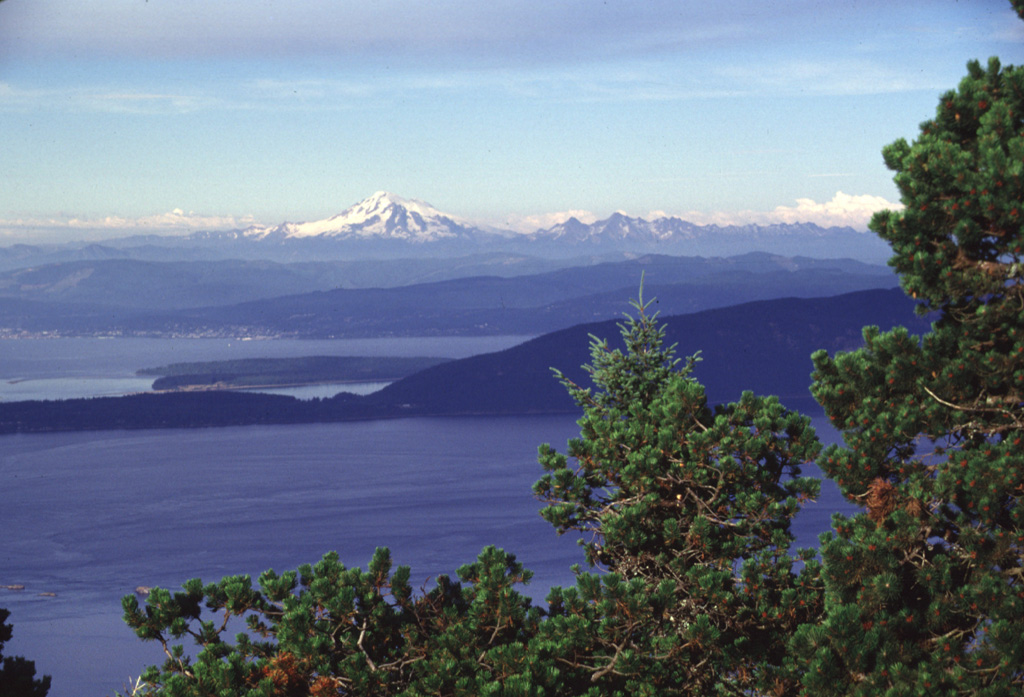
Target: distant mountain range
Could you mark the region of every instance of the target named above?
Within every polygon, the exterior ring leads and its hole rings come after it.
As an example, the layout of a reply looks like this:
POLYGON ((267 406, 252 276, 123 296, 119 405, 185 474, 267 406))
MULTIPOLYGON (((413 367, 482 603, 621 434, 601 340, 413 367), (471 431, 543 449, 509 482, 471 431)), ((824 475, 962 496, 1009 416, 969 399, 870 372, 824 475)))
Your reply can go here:
MULTIPOLYGON (((279 423, 283 424, 434 415, 494 415, 574 412, 579 411, 549 369, 556 367, 584 386, 588 378, 580 366, 588 361, 590 335, 608 339, 611 347, 622 347, 615 320, 576 326, 547 334, 506 350, 443 363, 409 376, 376 393, 362 397, 343 393, 331 399, 303 401, 289 397, 228 391, 132 395, 128 397, 0 403, 0 433, 128 428, 197 427, 279 423)), ((899 290, 870 290, 827 298, 767 300, 685 315, 664 317, 667 344, 677 344, 679 357, 703 352, 694 374, 706 385, 711 403, 736 400, 743 390, 779 395, 786 406, 819 413, 808 392, 812 367, 809 355, 816 349, 849 350, 862 346, 861 328, 869 324, 885 329, 901 324, 918 334, 928 331, 927 320, 914 314, 914 302, 899 290)))
POLYGON ((824 228, 810 223, 735 226, 699 225, 671 216, 649 220, 616 213, 606 219, 588 224, 573 218, 554 226, 527 233, 475 225, 458 216, 443 212, 426 203, 381 191, 331 217, 322 220, 222 231, 199 231, 186 236, 144 235, 108 240, 100 243, 53 246, 17 245, 0 248, 0 270, 55 262, 124 258, 155 261, 215 259, 263 259, 293 261, 381 258, 388 259, 430 256, 449 257, 498 252, 534 255, 548 258, 617 253, 651 253, 697 256, 729 256, 755 250, 788 256, 799 255, 821 258, 845 257, 878 263, 890 257, 889 247, 874 235, 845 227, 824 228))
POLYGON ((552 262, 535 257, 492 255, 438 260, 277 264, 265 261, 173 262, 110 260, 65 263, 0 272, 0 336, 57 335, 338 338, 396 336, 514 334, 534 335, 579 323, 621 316, 644 278, 649 297, 657 296, 663 313, 684 313, 766 298, 825 296, 872 288, 893 288, 898 280, 889 268, 854 261, 785 257, 757 252, 729 258, 678 257, 651 254, 612 262, 577 259, 578 266, 552 269, 552 262))
POLYGON ((431 246, 433 252, 467 252, 500 249, 549 254, 580 253, 581 248, 621 251, 700 254, 760 250, 815 256, 807 250, 817 250, 830 257, 885 258, 888 248, 873 236, 847 228, 825 228, 812 224, 780 224, 765 226, 700 226, 675 217, 662 217, 651 220, 630 217, 618 212, 606 219, 588 225, 573 217, 563 223, 524 234, 505 229, 477 227, 454 215, 442 212, 425 202, 401 197, 381 190, 368 198, 325 220, 300 223, 283 223, 273 227, 255 226, 239 231, 195 233, 190 240, 224 240, 288 243, 317 241, 349 242, 349 249, 358 253, 394 251, 388 244, 431 246))

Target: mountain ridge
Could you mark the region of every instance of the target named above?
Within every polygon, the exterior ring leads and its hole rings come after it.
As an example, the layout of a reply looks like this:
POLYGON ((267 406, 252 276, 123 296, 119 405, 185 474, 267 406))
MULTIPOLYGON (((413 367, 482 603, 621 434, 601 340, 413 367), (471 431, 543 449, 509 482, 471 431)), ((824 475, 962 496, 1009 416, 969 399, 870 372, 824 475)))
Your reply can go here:
POLYGON ((620 316, 642 276, 667 312, 680 313, 773 297, 834 295, 855 290, 895 287, 897 280, 889 268, 847 260, 819 260, 754 252, 733 257, 716 258, 643 255, 630 259, 556 268, 541 266, 534 273, 514 274, 505 264, 523 263, 522 258, 481 260, 475 257, 449 262, 443 272, 455 273, 460 265, 468 274, 443 277, 437 264, 419 264, 423 276, 417 280, 414 266, 403 262, 358 264, 358 278, 351 263, 279 265, 271 262, 165 263, 112 261, 80 262, 0 273, 0 334, 15 336, 46 331, 72 335, 165 335, 329 338, 365 336, 429 335, 537 334, 578 323, 620 316), (389 274, 396 282, 400 271, 407 285, 373 283, 389 274), (495 262, 506 272, 500 277, 495 262))
MULTIPOLYGON (((0 433, 117 429, 198 427, 326 422, 407 417, 565 413, 577 411, 571 399, 551 373, 552 366, 561 370, 570 378, 586 386, 588 377, 580 366, 588 360, 590 336, 606 337, 612 347, 621 346, 617 320, 605 320, 551 332, 502 351, 446 362, 410 375, 373 394, 362 397, 344 393, 329 399, 304 401, 289 397, 225 391, 169 393, 40 402, 0 402, 0 433)), ((725 308, 663 318, 667 345, 677 344, 677 355, 684 356, 701 350, 703 360, 695 367, 694 376, 705 384, 711 403, 737 399, 743 390, 778 395, 789 408, 819 411, 808 391, 812 367, 809 355, 816 349, 849 350, 862 345, 862 327, 906 325, 914 334, 928 330, 928 320, 914 314, 915 303, 898 289, 861 291, 828 298, 787 298, 747 303, 725 308)))

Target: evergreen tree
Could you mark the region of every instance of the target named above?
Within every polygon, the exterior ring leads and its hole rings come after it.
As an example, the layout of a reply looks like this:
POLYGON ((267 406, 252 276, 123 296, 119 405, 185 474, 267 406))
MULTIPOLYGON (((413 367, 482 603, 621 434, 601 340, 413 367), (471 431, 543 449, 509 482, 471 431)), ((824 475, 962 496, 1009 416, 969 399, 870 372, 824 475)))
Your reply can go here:
POLYGON ((664 331, 640 299, 637 316, 623 325, 626 353, 594 339, 590 370, 597 392, 565 382, 584 410, 581 438, 569 445, 579 469, 569 469, 567 458, 543 446, 540 457, 548 472, 535 489, 550 504, 542 513, 562 531, 576 530, 594 534, 585 545, 588 560, 608 573, 579 573, 575 588, 552 590, 544 613, 513 588, 531 577, 512 555, 487 547, 475 563, 459 568, 459 582, 441 576, 433 589, 414 595, 405 566, 393 571, 388 550, 379 550, 365 571, 345 568, 333 553, 292 573, 265 572, 254 586, 249 576, 235 576, 205 586, 196 578, 176 593, 154 588, 143 607, 134 595, 124 597, 125 620, 141 639, 160 642, 168 659, 142 674, 139 692, 170 697, 209 695, 486 695, 516 697, 547 695, 791 694, 799 683, 785 652, 786 639, 798 624, 816 618, 821 606, 820 569, 808 550, 790 558, 790 523, 802 499, 817 494, 817 481, 799 477, 799 464, 814 457, 820 448, 807 419, 784 410, 775 399, 744 395, 738 403, 715 409, 708 407, 702 386, 689 375, 694 358, 681 367, 662 343, 664 331), (195 642, 194 656, 187 654, 183 640, 195 642), (227 638, 244 623, 248 630, 227 638))
POLYGON ((36 678, 35 663, 20 656, 4 657, 2 651, 4 644, 12 638, 13 632, 13 627, 5 622, 11 614, 8 610, 0 607, 0 694, 4 697, 46 697, 51 683, 51 676, 43 676, 36 678))
POLYGON ((702 386, 690 374, 697 357, 681 362, 674 358, 674 347, 664 347, 664 332, 641 295, 633 305, 637 314, 621 326, 625 353, 594 337, 587 371, 595 388, 584 388, 558 374, 583 412, 580 437, 569 442, 568 457, 544 445, 539 456, 547 473, 535 486, 535 493, 547 504, 541 514, 561 532, 578 531, 588 564, 606 569, 607 575, 579 574, 576 588, 554 591, 549 599, 551 616, 540 630, 561 664, 577 674, 570 694, 583 694, 587 685, 598 694, 791 694, 800 686, 786 655, 786 642, 798 624, 816 618, 821 603, 819 570, 812 551, 800 551, 796 560, 787 553, 793 540, 790 524, 802 501, 818 494, 818 481, 800 477, 800 464, 815 458, 820 446, 807 419, 784 409, 775 398, 744 394, 738 402, 711 409, 702 386))
MULTIPOLYGON (((271 570, 261 575, 255 588, 248 576, 231 576, 204 587, 198 579, 187 582, 178 594, 154 588, 143 607, 133 595, 124 597, 125 620, 141 639, 160 642, 168 658, 162 666, 151 666, 141 675, 139 693, 169 697, 197 697, 209 695, 281 696, 286 695, 424 695, 529 697, 540 692, 520 675, 527 665, 526 644, 535 631, 541 613, 511 587, 531 577, 512 556, 489 546, 474 563, 459 568, 460 582, 441 575, 433 589, 416 597, 409 583, 409 567, 392 569, 389 551, 379 548, 365 571, 347 568, 330 552, 319 563, 278 575, 271 570), (199 650, 190 658, 180 640, 191 638, 199 650), (244 622, 248 631, 238 633, 231 644, 226 632, 244 622)), ((540 677, 545 673, 536 665, 532 672, 540 677)))
POLYGON ((843 435, 845 446, 826 449, 819 464, 849 498, 867 508, 863 514, 834 520, 834 534, 823 537, 827 612, 821 624, 800 629, 793 647, 810 661, 805 683, 812 695, 1020 695, 1024 686, 1024 515, 1019 500, 1024 491, 1024 285, 1024 179, 1024 70, 991 60, 986 68, 973 61, 958 89, 942 95, 935 118, 924 122, 913 145, 901 139, 884 149, 885 163, 894 171, 904 209, 876 214, 870 227, 893 247, 892 265, 899 273, 904 291, 921 302, 919 311, 935 318, 931 332, 919 338, 899 329, 885 333, 867 327, 863 349, 831 357, 816 353, 813 393, 843 435))

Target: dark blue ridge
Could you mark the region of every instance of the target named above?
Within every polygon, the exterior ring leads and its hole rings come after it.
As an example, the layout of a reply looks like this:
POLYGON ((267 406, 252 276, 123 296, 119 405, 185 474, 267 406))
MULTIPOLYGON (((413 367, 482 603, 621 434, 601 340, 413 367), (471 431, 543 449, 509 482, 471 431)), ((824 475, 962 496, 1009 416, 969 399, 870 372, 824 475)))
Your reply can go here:
MULTIPOLYGON (((416 416, 569 413, 578 410, 551 372, 556 367, 572 379, 586 385, 586 376, 581 366, 589 361, 590 334, 607 339, 614 348, 621 337, 616 320, 576 326, 547 334, 503 351, 452 361, 417 372, 367 397, 343 394, 327 399, 301 400, 284 396, 228 391, 187 392, 57 401, 0 403, 0 433, 119 429, 176 428, 327 422, 416 416)), ((706 385, 711 402, 734 401, 744 391, 778 395, 785 406, 813 413, 820 413, 808 393, 812 368, 810 356, 815 350, 848 351, 861 346, 863 326, 876 325, 885 330, 901 324, 917 335, 928 331, 929 322, 914 314, 914 303, 899 290, 871 290, 824 298, 788 298, 755 302, 689 314, 659 318, 665 323, 667 344, 678 344, 677 355, 683 357, 701 351, 702 361, 695 367, 694 376, 706 385)))

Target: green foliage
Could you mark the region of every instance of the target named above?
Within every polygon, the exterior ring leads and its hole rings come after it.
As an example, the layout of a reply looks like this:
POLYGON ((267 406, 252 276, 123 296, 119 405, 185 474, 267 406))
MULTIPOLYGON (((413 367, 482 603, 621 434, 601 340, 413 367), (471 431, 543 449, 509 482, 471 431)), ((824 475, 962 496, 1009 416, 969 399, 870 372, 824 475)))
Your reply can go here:
POLYGON ((4 657, 2 651, 4 644, 12 638, 13 632, 13 627, 5 622, 11 614, 8 610, 0 607, 0 694, 4 697, 45 697, 48 693, 51 682, 50 676, 42 676, 36 679, 36 671, 34 661, 28 660, 20 656, 13 656, 4 657))
POLYGON ((800 477, 800 465, 816 457, 820 447, 807 419, 784 409, 775 398, 744 394, 738 403, 710 408, 703 387, 690 374, 696 355, 679 364, 672 347, 663 347, 664 331, 641 298, 633 304, 638 314, 620 326, 626 350, 610 349, 607 341, 593 338, 588 372, 596 388, 584 388, 559 375, 583 412, 580 437, 569 442, 568 457, 544 445, 539 458, 547 473, 533 488, 546 505, 541 514, 561 532, 579 531, 588 563, 609 570, 608 576, 580 575, 577 588, 555 594, 545 632, 568 635, 570 650, 562 662, 589 673, 605 694, 707 694, 745 692, 791 694, 799 685, 785 654, 786 641, 797 625, 815 618, 821 604, 819 567, 807 550, 790 557, 791 522, 802 501, 818 494, 818 481, 800 477))
POLYGON ((125 621, 141 639, 160 642, 167 656, 163 665, 150 667, 141 677, 145 693, 170 697, 209 695, 244 695, 248 697, 279 695, 533 695, 520 675, 527 663, 526 643, 535 632, 541 613, 512 587, 531 577, 511 555, 491 546, 483 551, 476 562, 459 568, 457 581, 441 575, 432 589, 416 597, 409 582, 408 567, 393 568, 388 550, 379 548, 365 570, 346 568, 332 552, 315 565, 282 574, 266 571, 254 586, 249 576, 233 576, 205 586, 198 580, 188 581, 178 594, 154 588, 143 607, 132 594, 123 599, 125 621), (191 638, 199 650, 190 658, 181 640, 191 638), (244 626, 233 638, 227 634, 244 626))
POLYGON ((865 348, 833 357, 816 353, 813 393, 843 435, 846 446, 827 449, 819 465, 865 513, 849 519, 836 517, 834 534, 822 539, 826 586, 826 618, 819 626, 802 628, 793 647, 811 663, 805 683, 814 694, 892 694, 991 695, 1020 694, 1024 684, 1024 515, 1018 503, 1024 489, 1021 441, 1024 436, 1024 293, 1021 255, 1024 248, 1024 68, 1006 67, 993 58, 986 69, 973 62, 958 89, 942 96, 935 118, 922 124, 920 137, 911 145, 900 139, 884 150, 886 163, 893 169, 905 209, 876 214, 871 228, 891 244, 903 287, 935 318, 932 331, 919 339, 902 330, 865 329, 865 348))

